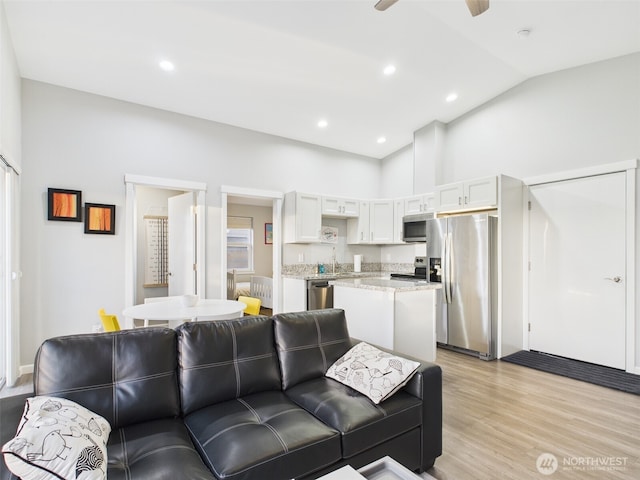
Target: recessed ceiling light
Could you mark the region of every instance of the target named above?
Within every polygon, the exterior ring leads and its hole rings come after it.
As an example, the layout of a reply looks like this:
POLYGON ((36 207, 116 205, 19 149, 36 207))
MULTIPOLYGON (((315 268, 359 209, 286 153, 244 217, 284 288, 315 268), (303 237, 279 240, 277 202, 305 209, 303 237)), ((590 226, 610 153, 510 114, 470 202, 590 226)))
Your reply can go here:
POLYGON ((390 64, 384 68, 383 73, 388 76, 392 75, 396 72, 396 68, 394 65, 390 64))
POLYGON ((447 101, 445 102, 452 102, 456 100, 457 100, 458 96, 457 93, 453 92, 448 95, 447 96, 445 100, 447 101))
POLYGON ((517 35, 521 38, 526 38, 530 35, 531 31, 530 29, 526 28, 522 29, 521 28, 518 32, 517 30, 517 35))
POLYGON ((159 62, 159 67, 163 70, 169 72, 169 71, 173 71, 175 68, 174 64, 171 62, 167 60, 163 60, 159 62))
POLYGON ((382 136, 378 138, 377 141, 378 144, 382 144, 386 142, 386 137, 382 136))
POLYGON ((318 121, 317 126, 320 128, 326 128, 328 126, 328 122, 326 120, 322 119, 323 120, 318 121))

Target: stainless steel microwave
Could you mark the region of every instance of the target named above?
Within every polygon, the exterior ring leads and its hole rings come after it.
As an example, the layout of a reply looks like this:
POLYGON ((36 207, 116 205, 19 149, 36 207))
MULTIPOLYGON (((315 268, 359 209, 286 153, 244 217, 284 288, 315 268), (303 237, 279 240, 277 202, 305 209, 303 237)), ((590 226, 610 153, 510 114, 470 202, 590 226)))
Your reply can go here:
POLYGON ((403 240, 409 243, 426 242, 427 228, 427 220, 435 218, 433 213, 420 213, 422 214, 408 215, 403 217, 403 240))

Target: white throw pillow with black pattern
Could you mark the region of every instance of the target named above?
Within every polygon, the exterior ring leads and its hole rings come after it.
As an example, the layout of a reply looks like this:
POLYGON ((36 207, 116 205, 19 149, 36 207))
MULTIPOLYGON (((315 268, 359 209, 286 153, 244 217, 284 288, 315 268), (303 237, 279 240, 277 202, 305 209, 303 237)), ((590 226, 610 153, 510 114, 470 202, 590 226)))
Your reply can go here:
POLYGON ((78 480, 103 480, 107 478, 107 451, 106 447, 111 428, 108 422, 102 417, 74 402, 63 398, 40 396, 27 398, 22 418, 15 437, 4 445, 2 449, 6 465, 12 473, 24 480, 48 480, 53 479, 78 480))
POLYGON ((362 341, 353 347, 333 364, 326 372, 326 376, 334 379, 352 388, 365 395, 376 404, 381 402, 391 396, 408 382, 419 367, 421 363, 390 354, 362 341))

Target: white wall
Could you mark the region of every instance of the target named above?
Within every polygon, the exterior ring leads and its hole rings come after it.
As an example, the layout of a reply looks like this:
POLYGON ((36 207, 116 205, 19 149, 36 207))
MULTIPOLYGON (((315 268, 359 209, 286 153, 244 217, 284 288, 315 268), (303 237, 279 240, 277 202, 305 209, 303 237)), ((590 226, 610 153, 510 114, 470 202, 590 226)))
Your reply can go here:
POLYGON ((280 191, 301 190, 346 196, 377 197, 380 177, 380 161, 207 121, 28 80, 23 80, 23 123, 22 244, 23 268, 21 364, 30 364, 40 343, 48 337, 90 331, 97 320, 97 309, 101 307, 118 314, 124 308, 124 235, 125 173, 203 182, 207 183, 207 262, 207 292, 215 282, 220 259, 219 251, 221 184, 280 191), (57 187, 82 190, 83 201, 116 204, 116 236, 84 235, 82 224, 46 221, 46 187, 57 187))
POLYGON ((413 171, 414 158, 413 145, 409 145, 388 156, 383 160, 380 183, 380 196, 383 198, 391 198, 405 196, 413 194, 413 180, 414 176, 413 171))
POLYGON ((416 194, 433 192, 433 187, 442 183, 442 172, 443 154, 446 137, 446 125, 438 121, 434 121, 415 132, 413 145, 414 155, 414 171, 413 192, 416 194))
POLYGON ((0 3, 0 152, 11 165, 19 170, 21 162, 21 80, 13 48, 12 40, 6 20, 4 3, 0 3))
POLYGON ((447 125, 445 155, 443 167, 443 183, 500 173, 520 178, 632 159, 640 156, 640 53, 536 77, 521 84, 451 123, 447 125))

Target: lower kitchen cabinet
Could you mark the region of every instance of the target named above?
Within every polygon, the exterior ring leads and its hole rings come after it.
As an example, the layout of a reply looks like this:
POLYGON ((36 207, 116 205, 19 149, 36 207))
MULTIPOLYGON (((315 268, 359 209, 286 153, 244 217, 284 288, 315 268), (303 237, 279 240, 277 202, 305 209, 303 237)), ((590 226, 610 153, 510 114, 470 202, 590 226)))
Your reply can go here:
MULTIPOLYGON (((334 286, 334 307, 344 309, 350 336, 389 349, 430 362, 434 361, 436 356, 435 303, 436 289, 413 290, 409 289, 385 289, 377 290, 344 285, 348 281, 335 281, 334 286)), ((366 279, 355 283, 366 283, 366 279)))
POLYGON ((281 312, 293 312, 304 311, 308 308, 306 304, 307 300, 306 281, 303 279, 283 277, 282 280, 282 296, 283 300, 281 312))

